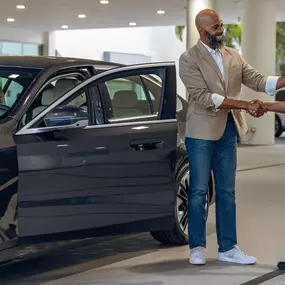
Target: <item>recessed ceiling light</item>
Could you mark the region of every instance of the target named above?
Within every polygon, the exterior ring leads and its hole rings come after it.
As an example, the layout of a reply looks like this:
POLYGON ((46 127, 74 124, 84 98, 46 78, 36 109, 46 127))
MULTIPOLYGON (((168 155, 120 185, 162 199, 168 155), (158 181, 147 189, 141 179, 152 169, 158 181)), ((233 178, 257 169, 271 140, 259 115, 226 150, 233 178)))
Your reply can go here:
POLYGON ((25 6, 23 5, 17 5, 16 8, 19 9, 25 9, 25 6))
POLYGON ((161 15, 165 14, 165 11, 161 10, 159 10, 158 9, 157 14, 161 15))
POLYGON ((100 3, 103 4, 109 4, 109 1, 107 0, 101 0, 100 3))
POLYGON ((16 20, 13 18, 7 18, 7 21, 10 22, 14 22, 16 20))
POLYGON ((132 26, 136 26, 136 23, 134 22, 130 22, 129 25, 132 26))
POLYGON ((68 26, 67 25, 63 25, 62 28, 64 29, 68 29, 68 26))
POLYGON ((78 18, 86 18, 86 15, 85 14, 82 14, 78 15, 78 18))

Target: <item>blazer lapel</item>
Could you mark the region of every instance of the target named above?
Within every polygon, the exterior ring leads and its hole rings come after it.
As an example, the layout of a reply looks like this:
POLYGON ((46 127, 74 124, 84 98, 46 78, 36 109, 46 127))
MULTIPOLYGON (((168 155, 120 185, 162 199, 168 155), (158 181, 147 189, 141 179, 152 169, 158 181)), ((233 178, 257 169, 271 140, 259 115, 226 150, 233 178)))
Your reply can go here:
POLYGON ((218 75, 220 79, 222 82, 223 84, 223 80, 221 72, 217 64, 210 53, 203 45, 200 41, 199 39, 198 42, 196 46, 198 49, 200 53, 204 58, 212 67, 218 75))

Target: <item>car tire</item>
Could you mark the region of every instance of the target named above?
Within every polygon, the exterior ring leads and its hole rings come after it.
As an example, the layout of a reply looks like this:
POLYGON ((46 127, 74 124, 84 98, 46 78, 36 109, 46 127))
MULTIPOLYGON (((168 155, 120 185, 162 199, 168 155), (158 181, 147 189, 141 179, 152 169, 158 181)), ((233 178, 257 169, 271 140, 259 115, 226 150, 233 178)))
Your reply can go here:
MULTIPOLYGON (((188 230, 188 214, 187 210, 188 196, 188 191, 187 191, 189 183, 189 166, 188 162, 182 165, 177 174, 176 179, 176 194, 175 207, 174 211, 175 221, 173 230, 163 231, 159 231, 151 232, 152 237, 163 244, 168 245, 184 245, 189 243, 188 230), (180 198, 182 195, 183 199, 180 198)), ((208 217, 208 215, 212 190, 211 187, 211 183, 209 183, 209 187, 206 204, 205 206, 206 210, 206 220, 208 217)))
POLYGON ((280 137, 283 132, 283 128, 281 120, 279 116, 277 115, 275 115, 275 137, 280 137))

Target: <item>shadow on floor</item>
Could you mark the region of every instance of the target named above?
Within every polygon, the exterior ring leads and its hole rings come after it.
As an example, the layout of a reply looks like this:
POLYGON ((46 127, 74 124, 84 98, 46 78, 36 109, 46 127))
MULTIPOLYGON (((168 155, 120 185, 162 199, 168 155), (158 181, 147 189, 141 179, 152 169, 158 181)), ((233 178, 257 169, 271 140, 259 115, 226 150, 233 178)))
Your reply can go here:
POLYGON ((86 245, 78 247, 74 244, 72 248, 56 249, 48 254, 37 257, 12 264, 5 265, 0 268, 0 285, 20 285, 22 284, 37 285, 41 283, 50 281, 104 266, 131 258, 137 257, 166 247, 164 247, 156 241, 148 234, 143 234, 127 236, 114 236, 96 244, 96 238, 88 240, 86 245))
POLYGON ((187 259, 178 259, 169 261, 157 262, 149 264, 141 264, 143 265, 129 267, 128 270, 133 273, 146 274, 153 274, 173 276, 174 275, 181 276, 185 275, 187 276, 191 275, 216 276, 235 276, 240 275, 255 278, 259 270, 261 275, 266 271, 272 271, 276 269, 271 266, 267 265, 259 264, 251 266, 247 266, 239 265, 224 263, 218 261, 214 259, 207 259, 207 265, 203 266, 198 266, 190 265, 187 259))

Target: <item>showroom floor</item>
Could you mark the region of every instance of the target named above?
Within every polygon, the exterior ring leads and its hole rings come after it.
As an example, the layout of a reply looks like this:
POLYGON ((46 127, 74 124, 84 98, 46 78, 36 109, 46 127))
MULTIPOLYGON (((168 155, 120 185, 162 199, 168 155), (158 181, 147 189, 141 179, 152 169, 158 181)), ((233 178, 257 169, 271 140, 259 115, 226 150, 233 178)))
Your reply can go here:
POLYGON ((285 274, 279 276, 280 272, 275 272, 277 262, 285 258, 285 144, 280 144, 270 147, 245 147, 239 148, 239 159, 237 179, 237 207, 239 243, 242 250, 257 257, 259 263, 254 266, 242 266, 223 264, 216 261, 216 243, 214 211, 211 211, 208 224, 208 247, 207 252, 208 262, 207 266, 197 267, 188 264, 188 246, 182 247, 158 250, 138 257, 118 262, 96 269, 44 284, 46 285, 81 284, 147 284, 151 285, 170 284, 179 284, 196 285, 201 284, 222 285, 241 284, 247 282, 246 284, 285 284, 285 274), (275 276, 278 276, 270 280, 265 280, 275 276), (261 279, 255 279, 263 275, 261 279))
POLYGON ((285 143, 279 143, 273 146, 263 147, 240 147, 238 151, 238 167, 236 196, 237 200, 238 233, 240 246, 243 251, 258 258, 258 264, 254 266, 241 266, 217 262, 214 206, 211 210, 208 222, 208 243, 207 254, 208 262, 206 266, 192 267, 188 262, 188 247, 162 248, 146 233, 133 238, 116 238, 112 242, 98 243, 95 249, 86 249, 84 254, 89 256, 87 260, 81 253, 77 255, 73 253, 66 253, 65 259, 75 259, 64 264, 64 257, 58 256, 37 264, 21 265, 16 268, 10 268, 0 274, 1 285, 11 284, 64 285, 91 285, 95 284, 110 285, 126 285, 130 284, 163 285, 181 284, 194 285, 206 284, 217 285, 257 284, 272 285, 285 285, 285 272, 277 271, 276 265, 279 260, 285 259, 285 143), (19 270, 18 279, 13 282, 16 270, 19 270), (106 258, 102 255, 109 252, 106 258), (59 265, 55 268, 54 262, 59 265), (34 268, 41 266, 39 270, 34 268))

